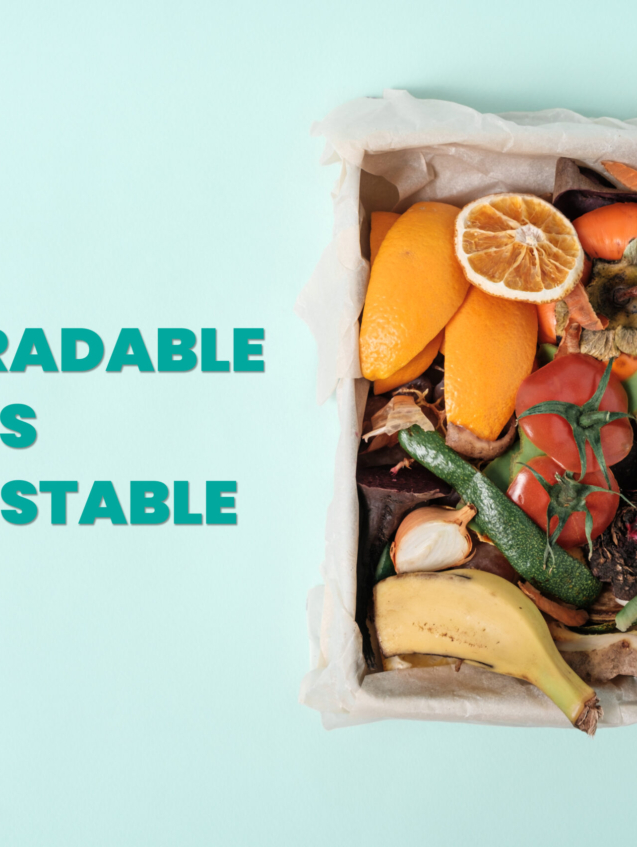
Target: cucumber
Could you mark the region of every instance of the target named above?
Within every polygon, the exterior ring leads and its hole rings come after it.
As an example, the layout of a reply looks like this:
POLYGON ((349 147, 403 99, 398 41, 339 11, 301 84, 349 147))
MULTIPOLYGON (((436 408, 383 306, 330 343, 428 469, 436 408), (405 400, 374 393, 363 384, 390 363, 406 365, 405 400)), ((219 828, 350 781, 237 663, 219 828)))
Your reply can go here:
POLYGON ((415 425, 399 433, 399 442, 406 452, 434 474, 451 485, 467 504, 471 504, 479 511, 474 519, 481 534, 487 535, 506 557, 518 573, 546 595, 583 608, 590 606, 601 592, 601 584, 583 563, 571 556, 558 545, 555 549, 555 559, 543 566, 546 536, 529 517, 487 478, 448 447, 437 433, 424 431, 415 425))

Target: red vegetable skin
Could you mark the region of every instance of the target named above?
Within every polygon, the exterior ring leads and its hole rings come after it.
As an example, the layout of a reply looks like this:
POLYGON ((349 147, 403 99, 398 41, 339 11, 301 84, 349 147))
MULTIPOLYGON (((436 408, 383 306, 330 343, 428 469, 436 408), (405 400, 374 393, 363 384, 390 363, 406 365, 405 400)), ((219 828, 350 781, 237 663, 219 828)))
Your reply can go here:
MULTIPOLYGON (((541 529, 546 530, 546 523, 549 495, 529 469, 523 468, 510 485, 506 495, 527 514, 541 529)), ((586 499, 586 503, 591 513, 593 520, 592 538, 599 536, 611 523, 616 513, 620 497, 610 494, 593 492, 586 499)), ((575 512, 568 519, 556 542, 565 549, 586 545, 585 520, 585 512, 575 512)), ((563 468, 547 456, 532 459, 527 463, 533 468, 551 485, 555 484, 555 473, 563 474, 563 468)), ((606 483, 602 472, 598 470, 586 474, 582 480, 584 484, 606 488, 606 483)), ((619 491, 619 487, 611 471, 609 471, 612 490, 619 491)), ((551 521, 550 532, 557 528, 558 517, 554 516, 551 521)))
MULTIPOLYGON (((592 397, 605 370, 605 364, 585 354, 573 353, 556 359, 532 374, 523 381, 517 395, 516 412, 518 416, 531 407, 539 403, 551 400, 567 402, 580 406, 592 397)), ((519 424, 534 445, 550 456, 565 469, 579 473, 581 469, 578 453, 571 427, 567 421, 555 414, 541 414, 523 418, 519 424)), ((605 424, 601 430, 602 449, 608 466, 617 463, 629 453, 633 442, 633 432, 628 418, 605 424)), ((600 404, 600 410, 624 412, 628 411, 628 401, 626 393, 617 376, 611 374, 609 384, 600 404)), ((599 470, 599 465, 588 442, 586 447, 587 471, 599 470)))

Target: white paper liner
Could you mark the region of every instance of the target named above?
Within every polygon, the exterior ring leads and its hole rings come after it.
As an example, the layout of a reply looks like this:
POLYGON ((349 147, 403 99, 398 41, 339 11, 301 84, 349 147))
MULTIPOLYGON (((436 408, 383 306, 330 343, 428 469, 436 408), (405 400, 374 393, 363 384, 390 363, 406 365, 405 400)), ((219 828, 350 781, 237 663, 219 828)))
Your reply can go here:
MULTIPOLYGON (((561 108, 534 113, 482 114, 460 104, 412 98, 407 92, 391 90, 378 99, 360 98, 337 108, 312 130, 327 139, 323 163, 341 162, 341 172, 334 189, 334 234, 295 307, 312 331, 319 349, 318 400, 322 403, 336 388, 341 431, 336 456, 334 497, 327 515, 325 560, 321 569, 324 585, 311 590, 307 600, 312 669, 303 679, 299 701, 321 712, 325 727, 332 728, 391 718, 455 721, 504 725, 570 727, 570 723, 544 694, 528 683, 466 666, 457 674, 451 666, 368 674, 362 655, 361 637, 355 619, 358 512, 355 471, 363 414, 369 383, 361 377, 358 355, 358 320, 364 302, 369 266, 360 249, 372 210, 402 211, 420 200, 440 200, 460 205, 491 192, 512 191, 549 195, 552 191, 557 157, 568 156, 594 166, 607 158, 637 166, 637 120, 590 119, 561 108)), ((601 726, 620 726, 637 722, 637 680, 625 677, 596 687, 605 712, 601 726)))

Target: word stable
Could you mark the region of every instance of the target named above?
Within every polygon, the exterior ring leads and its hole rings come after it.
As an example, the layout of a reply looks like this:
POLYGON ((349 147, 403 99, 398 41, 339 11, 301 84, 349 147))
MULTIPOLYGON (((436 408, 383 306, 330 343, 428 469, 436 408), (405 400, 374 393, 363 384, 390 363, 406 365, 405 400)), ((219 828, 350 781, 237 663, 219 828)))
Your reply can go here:
MULTIPOLYGON (((162 482, 154 480, 130 481, 129 515, 128 519, 112 482, 107 480, 94 481, 84 504, 78 523, 82 525, 94 525, 99 520, 105 520, 114 525, 158 525, 168 522, 171 516, 171 509, 166 501, 170 498, 170 487, 162 482)), ((32 523, 38 516, 38 504, 31 498, 41 494, 50 495, 50 522, 54 525, 67 525, 68 497, 79 492, 78 480, 39 481, 39 489, 31 482, 17 479, 6 482, 0 491, 1 499, 8 508, 0 510, 3 518, 13 525, 24 525, 32 523)), ((237 481, 205 481, 205 512, 190 511, 189 481, 175 481, 173 485, 173 498, 172 515, 174 525, 202 525, 205 521, 205 525, 233 525, 237 523, 234 496, 227 496, 237 492, 237 481)))

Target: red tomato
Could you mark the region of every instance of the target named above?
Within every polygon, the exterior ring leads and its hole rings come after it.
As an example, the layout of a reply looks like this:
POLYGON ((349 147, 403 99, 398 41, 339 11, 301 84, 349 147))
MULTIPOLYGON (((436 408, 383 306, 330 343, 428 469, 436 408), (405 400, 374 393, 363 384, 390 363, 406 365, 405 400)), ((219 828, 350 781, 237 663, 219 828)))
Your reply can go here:
MULTIPOLYGON (((604 373, 605 364, 585 354, 577 353, 560 357, 530 375, 523 381, 517 394, 516 411, 518 416, 532 406, 548 400, 558 400, 581 406, 592 397, 604 373)), ((577 472, 581 470, 578 452, 570 424, 557 414, 540 414, 523 418, 519 424, 532 442, 566 469, 577 472)), ((632 429, 628 419, 619 419, 601 427, 601 443, 607 465, 613 465, 625 457, 630 451, 633 441, 632 429)), ((628 401, 626 393, 617 376, 611 373, 610 381, 598 408, 605 411, 628 411, 628 401)), ((600 469, 588 442, 586 446, 587 471, 600 469)))
MULTIPOLYGON (((523 468, 510 485, 507 494, 541 529, 546 530, 547 509, 549 504, 549 495, 529 469, 523 468)), ((592 538, 598 537, 610 524, 616 513, 619 502, 619 496, 607 493, 593 492, 585 500, 593 518, 592 538)), ((585 529, 585 512, 574 512, 568 519, 557 541, 564 549, 587 544, 585 529)), ((555 485, 555 473, 563 474, 563 469, 550 456, 534 458, 528 462, 549 484, 555 485)), ((604 476, 600 469, 585 475, 582 482, 586 484, 607 488, 604 476)), ((619 487, 611 471, 609 473, 612 490, 619 491, 619 487)), ((554 532, 558 523, 558 516, 551 519, 550 531, 554 532)))

